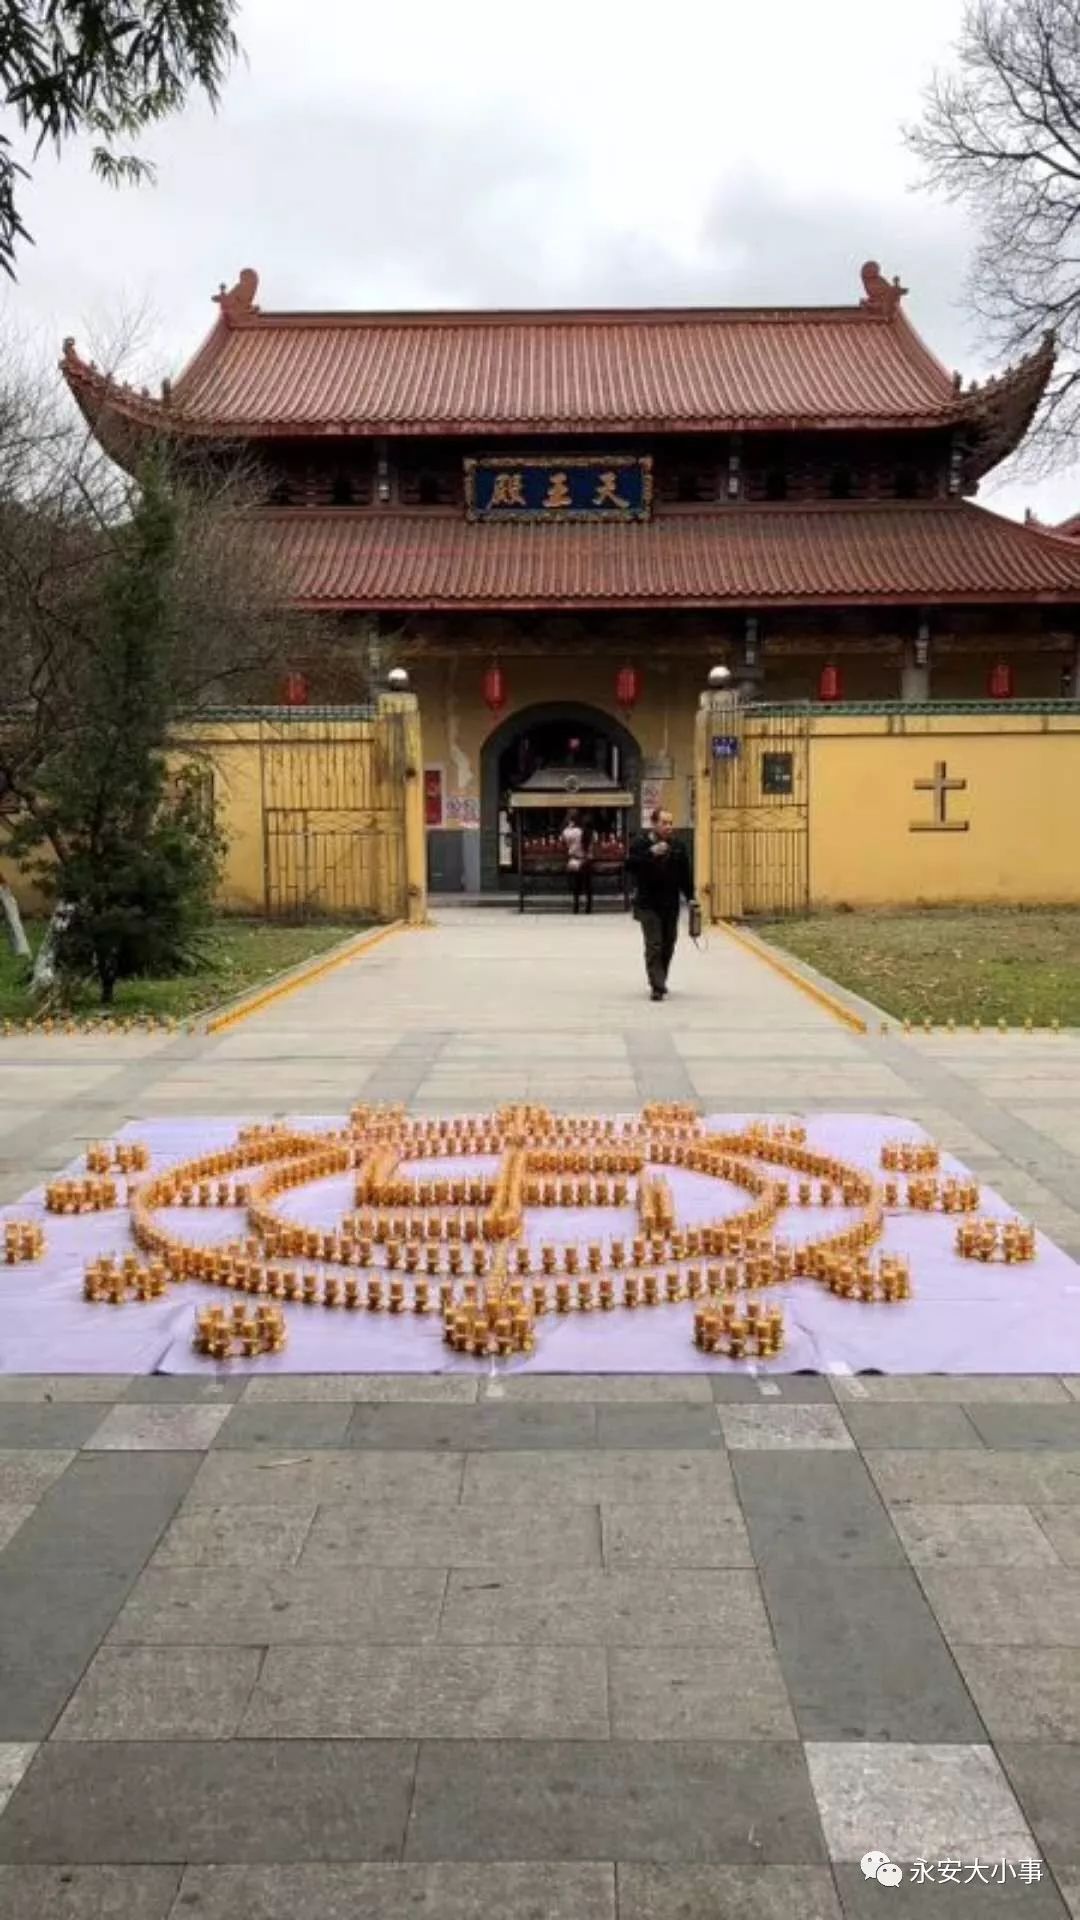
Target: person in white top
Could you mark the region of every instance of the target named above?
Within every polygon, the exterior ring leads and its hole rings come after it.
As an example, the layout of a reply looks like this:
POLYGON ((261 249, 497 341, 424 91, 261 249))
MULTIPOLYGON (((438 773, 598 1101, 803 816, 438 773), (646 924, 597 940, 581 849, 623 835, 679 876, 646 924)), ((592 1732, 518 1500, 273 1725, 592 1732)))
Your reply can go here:
POLYGON ((570 812, 560 837, 566 854, 567 871, 575 915, 579 912, 584 898, 586 913, 591 913, 593 902, 591 849, 593 836, 591 826, 580 821, 576 812, 570 812))

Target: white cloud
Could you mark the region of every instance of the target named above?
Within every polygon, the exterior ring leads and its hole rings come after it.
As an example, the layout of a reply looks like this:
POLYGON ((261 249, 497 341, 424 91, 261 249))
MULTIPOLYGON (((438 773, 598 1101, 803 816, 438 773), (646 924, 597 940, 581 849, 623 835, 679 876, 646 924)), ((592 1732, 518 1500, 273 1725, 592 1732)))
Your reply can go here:
MULTIPOLYGON (((264 305, 312 307, 854 300, 859 264, 870 254, 910 287, 909 311, 935 352, 970 375, 989 371, 962 304, 968 236, 961 213, 917 192, 899 127, 917 114, 920 91, 955 33, 963 0, 912 0, 893 10, 855 0, 770 0, 750 8, 724 0, 641 0, 543 10, 488 0, 448 8, 438 0, 412 0, 393 10, 365 0, 249 0, 239 20, 247 58, 232 76, 217 118, 200 105, 154 132, 146 148, 160 168, 157 187, 116 193, 91 179, 78 153, 39 162, 25 210, 37 240, 6 303, 15 324, 56 346, 66 332, 108 334, 117 312, 147 305, 157 317, 154 373, 176 369, 212 323, 211 291, 247 263, 260 270, 264 305)), ((1017 512, 1028 500, 1049 516, 1080 504, 1080 475, 1033 484, 1007 480, 993 502, 1017 512)))

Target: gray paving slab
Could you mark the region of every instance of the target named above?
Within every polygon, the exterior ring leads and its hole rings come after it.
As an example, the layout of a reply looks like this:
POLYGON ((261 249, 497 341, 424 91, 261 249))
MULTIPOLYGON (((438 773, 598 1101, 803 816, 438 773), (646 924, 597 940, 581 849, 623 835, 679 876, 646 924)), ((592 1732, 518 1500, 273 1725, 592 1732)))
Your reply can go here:
POLYGON ((245 1404, 282 1403, 307 1401, 395 1403, 402 1402, 447 1402, 471 1404, 477 1400, 480 1379, 473 1375, 367 1375, 359 1374, 297 1375, 255 1376, 247 1381, 242 1396, 245 1404))
POLYGON ((732 1498, 731 1470, 723 1451, 618 1450, 501 1453, 469 1456, 466 1461, 462 1501, 512 1501, 526 1508, 549 1500, 561 1503, 579 1501, 591 1505, 606 1501, 684 1504, 732 1498))
POLYGON ((952 1652, 992 1739, 1080 1743, 1080 1653, 1075 1647, 954 1646, 952 1652))
POLYGON ((0 1560, 0 1741, 22 1742, 45 1739, 122 1603, 132 1579, 128 1573, 92 1566, 80 1566, 77 1579, 70 1568, 33 1561, 13 1562, 14 1544, 0 1560))
POLYGON ((486 1402, 477 1406, 435 1405, 364 1405, 352 1410, 345 1444, 362 1449, 435 1452, 524 1451, 542 1449, 586 1449, 596 1444, 596 1413, 587 1404, 502 1404, 486 1402))
POLYGON ((766 1562, 761 1571, 766 1600, 784 1674, 804 1740, 848 1742, 974 1742, 986 1736, 932 1613, 912 1571, 902 1568, 766 1562))
POLYGON ((731 1455, 736 1485, 758 1563, 870 1566, 903 1566, 906 1557, 888 1513, 857 1453, 844 1451, 776 1452, 765 1450, 744 1450, 731 1455))
POLYGON ((180 1867, 24 1867, 0 1866, 0 1910, 7 1920, 168 1920, 181 1881, 180 1867))
POLYGON ((6 1807, 12 1795, 31 1763, 37 1750, 37 1742, 26 1742, 2 1741, 0 1745, 0 1813, 6 1807))
POLYGON ((886 1503, 911 1502, 922 1504, 1080 1504, 1080 1459, 1073 1450, 998 1451, 934 1450, 867 1450, 863 1457, 886 1503))
POLYGON ((599 1863, 486 1863, 370 1864, 257 1867, 214 1866, 189 1868, 185 1873, 175 1920, 192 1913, 199 1920, 616 1920, 614 1865, 599 1863))
POLYGON ((0 1551, 3 1550, 34 1511, 33 1504, 0 1503, 0 1551))
POLYGON ((647 1504, 606 1503, 601 1509, 604 1564, 611 1570, 638 1568, 667 1568, 752 1567, 755 1561, 743 1517, 737 1506, 718 1502, 686 1508, 647 1504))
MULTIPOLYGON (((1052 1530, 1024 1505, 936 1505, 900 1504, 890 1509, 892 1522, 912 1565, 973 1568, 1007 1566, 1034 1567, 1060 1565, 1068 1557, 1054 1549, 1052 1530)), ((1080 1523, 1080 1509, 1040 1509, 1041 1514, 1075 1515, 1080 1523)), ((1080 1524, 1076 1535, 1080 1543, 1080 1524)))
POLYGON ((517 1566, 564 1567, 599 1567, 602 1562, 599 1509, 582 1504, 550 1505, 528 1508, 480 1503, 457 1506, 444 1504, 402 1505, 390 1502, 321 1505, 302 1549, 301 1564, 307 1569, 359 1566, 461 1568, 517 1566))
POLYGON ((416 1764, 413 1742, 233 1741, 161 1742, 51 1742, 40 1751, 0 1821, 0 1861, 18 1864, 209 1864, 228 1856, 252 1863, 351 1860, 395 1860, 401 1856, 416 1764))
POLYGON ((1057 1449, 1080 1448, 1080 1403, 1063 1405, 986 1405, 971 1407, 970 1418, 985 1444, 993 1448, 1044 1448, 1057 1449))
POLYGON ((778 1402, 782 1404, 835 1404, 831 1377, 815 1372, 750 1376, 718 1372, 710 1376, 714 1399, 725 1402, 774 1405, 778 1402))
MULTIPOLYGON (((970 1450, 979 1446, 985 1437, 977 1428, 964 1406, 947 1403, 869 1403, 847 1402, 842 1409, 846 1423, 859 1448, 890 1449, 925 1448, 939 1450, 956 1447, 970 1450)), ((990 1410, 1012 1412, 1012 1408, 990 1410)))
POLYGON ((740 1569, 683 1570, 639 1568, 609 1572, 582 1568, 548 1571, 511 1569, 451 1571, 439 1629, 440 1645, 533 1644, 642 1647, 695 1645, 701 1637, 732 1636, 749 1645, 768 1646, 770 1638, 756 1574, 740 1569))
POLYGON ((687 1647, 679 1645, 611 1647, 608 1653, 612 1736, 621 1739, 658 1740, 741 1740, 797 1738, 796 1725, 775 1651, 756 1637, 737 1634, 687 1647))
POLYGON ((882 1743, 812 1741, 807 1744, 806 1757, 830 1856, 836 1862, 855 1863, 872 1847, 898 1861, 920 1857, 936 1860, 948 1856, 1019 1859, 1033 1853, 1031 1834, 1009 1782, 991 1747, 986 1743, 950 1744, 901 1741, 882 1743))
POLYGON ((832 1384, 839 1401, 954 1403, 963 1406, 1002 1403, 1062 1403, 1070 1398, 1061 1379, 1051 1375, 1031 1376, 1009 1375, 987 1376, 906 1375, 836 1376, 832 1384))
POLYGON ((1063 1867, 1080 1869, 1080 1745, 1029 1741, 999 1741, 997 1752, 1036 1843, 1033 1851, 1043 1856, 1054 1870, 1063 1867))
POLYGON ((618 1869, 619 1920, 794 1920, 843 1920, 832 1874, 825 1868, 776 1866, 756 1867, 706 1866, 682 1867, 623 1864, 618 1869))
POLYGON ((218 1451, 206 1455, 192 1484, 189 1500, 191 1506, 260 1506, 268 1503, 308 1507, 324 1503, 357 1500, 395 1500, 407 1504, 423 1504, 438 1500, 455 1503, 461 1494, 464 1460, 462 1455, 320 1450, 308 1451, 291 1449, 279 1454, 267 1449, 252 1454, 218 1451))
POLYGON ((819 1864, 824 1858, 820 1828, 798 1742, 611 1742, 431 1742, 421 1747, 406 1845, 406 1859, 618 1860, 681 1863, 716 1861, 733 1864, 819 1864))
POLYGON ((111 1408, 84 1443, 88 1450, 117 1451, 193 1451, 208 1448, 230 1411, 227 1405, 207 1405, 184 1403, 118 1405, 111 1408))
POLYGON ((215 1508, 192 1507, 177 1517, 163 1534, 148 1564, 155 1569, 178 1567, 273 1569, 294 1566, 308 1537, 316 1510, 313 1504, 309 1507, 215 1508))
POLYGON ((639 1449, 656 1450, 670 1448, 681 1450, 722 1447, 724 1442, 714 1405, 661 1405, 650 1406, 620 1405, 601 1406, 596 1411, 598 1447, 618 1450, 639 1449))
POLYGON ((78 1402, 104 1402, 109 1404, 122 1397, 132 1378, 126 1375, 34 1375, 0 1374, 0 1404, 30 1404, 78 1402))
POLYGON ((138 1573, 194 1481, 200 1456, 193 1454, 128 1455, 83 1453, 45 1493, 5 1553, 4 1566, 21 1565, 31 1572, 37 1567, 100 1567, 129 1575, 138 1573))
POLYGON ((724 1439, 729 1450, 805 1451, 810 1450, 851 1450, 854 1444, 840 1409, 832 1404, 766 1404, 757 1406, 719 1405, 718 1411, 724 1439))
POLYGON ((935 1566, 920 1568, 919 1578, 944 1634, 953 1643, 977 1646, 1080 1647, 1080 1570, 1068 1568, 1000 1566, 981 1569, 977 1581, 965 1569, 935 1566))
POLYGON ((128 1646, 104 1648, 94 1657, 54 1730, 53 1738, 83 1741, 225 1739, 237 1734, 264 1657, 262 1648, 202 1645, 195 1647, 128 1646))
POLYGON ((116 1398, 125 1404, 151 1404, 226 1405, 238 1401, 244 1394, 246 1383, 244 1377, 202 1379, 188 1375, 148 1375, 134 1378, 116 1398))
POLYGON ((100 1423, 101 1413, 100 1405, 79 1402, 14 1404, 0 1402, 0 1448, 7 1450, 23 1448, 42 1450, 56 1448, 71 1450, 81 1447, 100 1423))
MULTIPOLYGON (((961 1863, 958 1880, 942 1881, 936 1861, 927 1863, 932 1878, 921 1878, 926 1869, 912 1860, 900 1861, 904 1876, 902 1886, 888 1890, 888 1914, 891 1920, 924 1920, 928 1910, 943 1920, 983 1920, 1069 1920, 1069 1911, 1047 1868, 1038 1883, 1025 1884, 1014 1873, 1003 1878, 992 1877, 1003 1872, 1000 1859, 993 1862, 979 1861, 976 1875, 974 1859, 961 1863)), ((835 1879, 845 1920, 882 1920, 884 1889, 875 1881, 866 1880, 858 1866, 836 1866, 835 1879)))
POLYGON ((8 1449, 0 1452, 0 1502, 7 1504, 35 1503, 64 1472, 75 1455, 70 1451, 58 1449, 26 1450, 8 1449))
POLYGON ((214 1449, 250 1450, 270 1448, 279 1453, 314 1448, 341 1448, 345 1443, 352 1411, 349 1404, 294 1403, 290 1404, 234 1406, 213 1438, 214 1449))
POLYGON ((614 1375, 511 1373, 494 1379, 486 1378, 480 1384, 481 1398, 486 1401, 501 1399, 510 1402, 584 1402, 598 1406, 628 1403, 653 1404, 705 1404, 712 1398, 710 1376, 703 1374, 671 1375, 614 1375))
POLYGON ((446 1575, 437 1569, 350 1567, 338 1569, 213 1569, 184 1567, 147 1570, 136 1584, 113 1627, 110 1645, 231 1646, 420 1641, 434 1638, 444 1595, 446 1575))
POLYGON ((422 1739, 604 1739, 610 1733, 605 1655, 602 1647, 489 1644, 480 1647, 359 1646, 271 1647, 244 1716, 240 1734, 251 1738, 422 1739))
POLYGON ((1080 1567, 1080 1507, 1065 1505, 1036 1505, 1033 1510, 1034 1518, 1051 1544, 1056 1554, 1064 1564, 1073 1567, 1080 1567))

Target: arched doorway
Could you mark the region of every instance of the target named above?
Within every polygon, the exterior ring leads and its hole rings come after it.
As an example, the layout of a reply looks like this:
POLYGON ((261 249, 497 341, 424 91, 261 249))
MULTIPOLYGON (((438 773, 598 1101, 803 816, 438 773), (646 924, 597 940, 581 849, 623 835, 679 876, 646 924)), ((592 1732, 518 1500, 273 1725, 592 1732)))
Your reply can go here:
POLYGON ((610 774, 639 798, 642 756, 636 739, 621 722, 599 708, 572 702, 548 702, 518 710, 499 723, 488 736, 481 751, 481 887, 486 893, 510 888, 516 883, 513 873, 500 866, 499 816, 505 794, 543 765, 576 765, 610 774))

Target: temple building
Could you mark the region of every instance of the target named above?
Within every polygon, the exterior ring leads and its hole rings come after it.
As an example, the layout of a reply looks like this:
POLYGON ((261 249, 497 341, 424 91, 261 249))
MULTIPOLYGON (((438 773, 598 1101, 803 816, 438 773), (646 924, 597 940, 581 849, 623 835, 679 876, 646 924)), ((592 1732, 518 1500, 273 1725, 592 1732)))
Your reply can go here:
POLYGON ((421 702, 430 881, 435 892, 515 885, 507 797, 543 768, 566 770, 565 791, 599 773, 647 807, 662 801, 692 831, 693 716, 708 669, 725 663, 746 697, 757 701, 854 703, 1061 699, 1080 697, 1080 540, 973 505, 981 481, 1022 442, 1053 369, 1052 341, 998 379, 968 386, 934 357, 904 313, 904 289, 868 262, 857 301, 831 308, 385 313, 262 312, 252 269, 217 295, 218 320, 186 369, 156 395, 117 384, 64 343, 63 375, 105 449, 130 469, 157 436, 223 456, 241 446, 266 476, 260 535, 274 544, 293 604, 312 616, 312 643, 283 696, 322 707, 362 699, 373 663, 406 665, 421 702))

